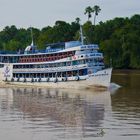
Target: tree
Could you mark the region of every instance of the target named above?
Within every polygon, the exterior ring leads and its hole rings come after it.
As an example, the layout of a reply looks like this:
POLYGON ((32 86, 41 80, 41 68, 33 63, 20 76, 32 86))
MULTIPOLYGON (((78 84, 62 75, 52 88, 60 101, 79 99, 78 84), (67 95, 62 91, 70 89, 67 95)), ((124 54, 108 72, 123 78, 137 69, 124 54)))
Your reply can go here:
MULTIPOLYGON (((100 45, 100 49, 104 54, 104 58, 105 64, 113 66, 113 68, 127 68, 140 69, 140 15, 135 15, 129 18, 115 18, 111 20, 109 20, 105 22, 100 22, 97 26, 93 25, 91 21, 88 21, 82 25, 84 38, 85 43, 96 43, 100 45)), ((76 18, 73 22, 69 23, 67 23, 64 21, 56 21, 55 25, 51 27, 52 26, 49 26, 45 27, 41 30, 34 28, 33 29, 33 34, 35 43, 39 49, 45 49, 45 44, 47 44, 59 42, 64 42, 74 40, 79 40, 80 38, 79 30, 80 28, 79 18, 76 18)), ((1 52, 5 50, 8 51, 13 51, 24 50, 27 45, 30 45, 31 41, 31 35, 30 28, 26 29, 22 28, 18 29, 13 25, 11 26, 7 26, 1 31, 0 32, 0 50, 1 52)), ((96 17, 100 11, 99 7, 95 5, 94 7, 95 19, 96 21, 96 17)), ((91 7, 86 9, 90 9, 90 13, 86 12, 87 15, 88 13, 88 18, 90 18, 93 10, 91 7)))
POLYGON ((94 26, 96 21, 96 16, 98 16, 98 15, 101 10, 99 6, 97 5, 96 5, 92 8, 92 12, 94 12, 95 13, 94 18, 94 26))
POLYGON ((76 23, 79 24, 81 20, 78 16, 75 20, 76 23))
POLYGON ((6 43, 5 50, 10 51, 19 51, 19 49, 23 49, 21 47, 22 44, 19 42, 13 39, 14 40, 10 40, 7 44, 6 43))
POLYGON ((90 14, 94 11, 93 10, 89 5, 87 8, 86 6, 85 13, 84 12, 85 16, 87 13, 88 17, 88 22, 89 20, 92 16, 92 14, 90 14))

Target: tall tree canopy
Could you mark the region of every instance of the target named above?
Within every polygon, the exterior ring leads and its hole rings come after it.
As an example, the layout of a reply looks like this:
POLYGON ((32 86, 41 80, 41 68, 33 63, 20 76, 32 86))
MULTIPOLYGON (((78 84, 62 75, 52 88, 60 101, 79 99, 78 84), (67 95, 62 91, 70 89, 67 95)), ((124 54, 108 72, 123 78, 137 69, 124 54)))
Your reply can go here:
POLYGON ((98 15, 101 10, 99 6, 97 5, 95 5, 92 9, 93 13, 95 13, 94 18, 94 26, 96 22, 96 16, 98 16, 98 15))
MULTIPOLYGON (((115 68, 132 68, 139 69, 140 67, 140 15, 135 15, 129 18, 117 18, 104 22, 100 22, 99 24, 95 25, 90 21, 85 22, 82 27, 83 27, 83 33, 85 38, 84 43, 96 43, 100 45, 100 49, 104 54, 104 58, 105 64, 110 65, 111 65, 115 68)), ((64 21, 56 21, 55 25, 51 27, 52 26, 49 26, 45 27, 40 30, 36 28, 31 29, 33 30, 34 41, 37 46, 38 49, 45 49, 45 44, 49 43, 64 42, 74 40, 80 40, 79 35, 79 31, 80 27, 79 23, 79 19, 75 19, 75 21, 68 23, 64 21)), ((31 44, 31 35, 30 28, 26 29, 20 28, 21 29, 15 28, 17 27, 13 25, 11 26, 7 26, 1 31, 0 32, 0 51, 13 51, 24 50, 27 45, 31 44)), ((97 17, 97 13, 95 13, 96 15, 97 17)))
POLYGON ((85 14, 84 12, 85 16, 87 13, 88 17, 88 22, 89 20, 92 16, 93 9, 89 6, 85 8, 85 14))

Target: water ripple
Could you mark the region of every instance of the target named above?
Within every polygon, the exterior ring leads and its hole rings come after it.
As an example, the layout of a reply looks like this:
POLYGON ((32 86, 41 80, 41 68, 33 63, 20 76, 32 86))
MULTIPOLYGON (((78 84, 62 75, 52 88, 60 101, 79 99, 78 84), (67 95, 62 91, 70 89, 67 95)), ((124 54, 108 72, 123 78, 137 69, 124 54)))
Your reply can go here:
POLYGON ((46 138, 52 140, 52 139, 57 140, 65 139, 74 140, 88 139, 104 137, 104 139, 112 138, 112 135, 118 137, 125 137, 138 138, 140 129, 140 105, 139 103, 140 99, 140 95, 133 93, 133 94, 126 89, 122 88, 116 89, 115 86, 118 87, 113 82, 112 87, 113 91, 111 90, 104 91, 82 90, 63 90, 32 88, 12 88, 7 89, 1 88, 0 93, 0 137, 6 140, 12 140, 10 139, 19 140, 33 140, 38 140, 46 138), (115 92, 115 94, 111 94, 111 92, 115 92))

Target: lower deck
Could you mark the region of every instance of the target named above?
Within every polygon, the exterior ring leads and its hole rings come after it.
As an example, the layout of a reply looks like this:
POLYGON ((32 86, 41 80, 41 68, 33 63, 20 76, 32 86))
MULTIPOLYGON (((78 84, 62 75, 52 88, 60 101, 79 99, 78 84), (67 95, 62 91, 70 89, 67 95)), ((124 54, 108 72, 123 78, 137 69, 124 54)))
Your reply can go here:
POLYGON ((111 78, 112 69, 111 68, 107 69, 101 70, 93 74, 88 74, 84 76, 80 76, 64 77, 41 78, 23 78, 25 77, 19 78, 11 78, 7 77, 3 80, 1 79, 2 82, 6 84, 22 86, 37 86, 51 88, 81 88, 79 89, 84 88, 103 87, 109 87, 111 78))
POLYGON ((36 72, 32 72, 32 73, 30 72, 26 72, 20 73, 21 72, 15 73, 14 72, 12 78, 28 78, 26 79, 33 78, 43 78, 41 79, 48 78, 54 78, 58 77, 56 78, 67 77, 72 77, 79 76, 83 76, 87 75, 88 72, 87 69, 81 69, 77 70, 66 71, 60 72, 55 72, 51 71, 53 72, 48 72, 47 70, 43 72, 38 72, 40 71, 36 72))

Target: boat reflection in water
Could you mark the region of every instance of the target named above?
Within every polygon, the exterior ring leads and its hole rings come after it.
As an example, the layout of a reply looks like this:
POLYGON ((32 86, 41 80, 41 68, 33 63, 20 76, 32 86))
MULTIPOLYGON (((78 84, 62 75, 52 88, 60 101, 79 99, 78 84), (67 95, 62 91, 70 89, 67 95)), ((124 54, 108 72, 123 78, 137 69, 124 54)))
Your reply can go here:
POLYGON ((32 122, 32 126, 29 125, 29 128, 27 126, 24 128, 28 129, 32 128, 31 127, 35 129, 40 129, 44 128, 57 134, 61 137, 66 137, 66 132, 69 136, 71 134, 75 137, 74 135, 81 135, 82 133, 82 137, 91 136, 98 136, 99 129, 102 127, 103 120, 105 119, 106 110, 107 112, 111 110, 110 93, 107 91, 99 91, 81 90, 83 91, 75 90, 63 90, 38 89, 27 89, 19 88, 17 89, 13 89, 13 107, 17 109, 21 112, 21 110, 23 114, 23 118, 28 120, 32 122))
MULTIPOLYGON (((59 90, 52 89, 30 88, 13 88, 5 89, 1 88, 0 93, 0 114, 3 113, 0 116, 0 124, 5 125, 3 128, 3 132, 9 133, 9 139, 13 135, 19 138, 23 134, 20 132, 24 132, 24 136, 28 138, 30 134, 39 139, 43 138, 44 136, 50 139, 54 138, 55 139, 80 139, 84 137, 89 138, 103 136, 102 129, 104 124, 104 120, 106 119, 108 113, 111 112, 111 100, 109 91, 78 90, 65 90, 67 89, 59 90), (8 124, 10 129, 7 130, 5 123, 6 121, 8 126, 8 124)), ((2 137, 8 138, 8 136, 6 135, 2 137)))

